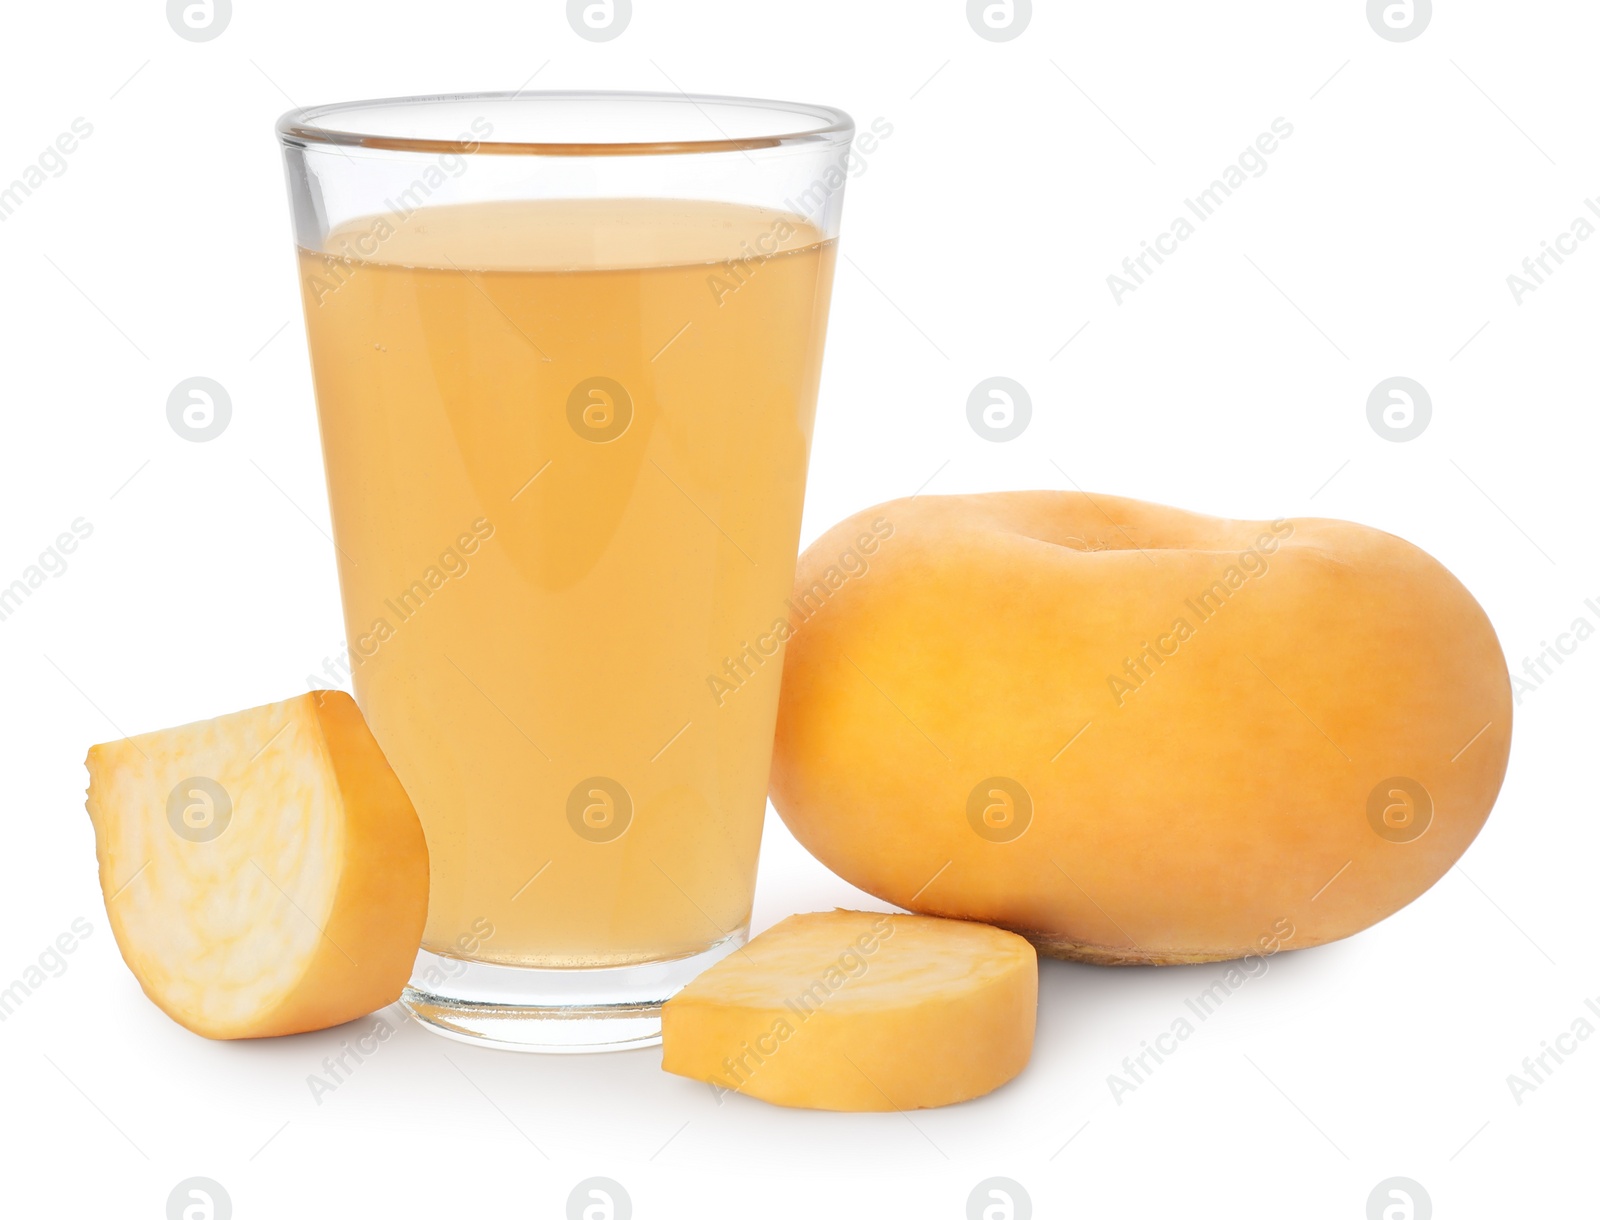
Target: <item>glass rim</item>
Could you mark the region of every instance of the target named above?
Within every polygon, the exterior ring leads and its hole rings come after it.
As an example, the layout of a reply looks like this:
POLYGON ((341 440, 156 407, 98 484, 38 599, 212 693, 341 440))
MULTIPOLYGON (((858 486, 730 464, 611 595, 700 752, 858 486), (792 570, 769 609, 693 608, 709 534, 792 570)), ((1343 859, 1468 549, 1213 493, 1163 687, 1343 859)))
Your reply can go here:
POLYGON ((539 156, 637 156, 742 152, 824 142, 847 143, 856 127, 848 113, 830 106, 776 100, 678 92, 573 90, 551 91, 519 90, 437 94, 339 102, 297 108, 284 113, 275 124, 278 140, 286 147, 305 148, 321 146, 432 154, 440 153, 539 156), (407 109, 472 103, 611 102, 690 104, 722 134, 710 139, 662 139, 629 141, 474 139, 447 139, 360 130, 358 124, 338 124, 338 115, 364 111, 403 112, 407 109), (724 132, 704 107, 734 107, 785 114, 812 120, 798 129, 736 136, 724 132))

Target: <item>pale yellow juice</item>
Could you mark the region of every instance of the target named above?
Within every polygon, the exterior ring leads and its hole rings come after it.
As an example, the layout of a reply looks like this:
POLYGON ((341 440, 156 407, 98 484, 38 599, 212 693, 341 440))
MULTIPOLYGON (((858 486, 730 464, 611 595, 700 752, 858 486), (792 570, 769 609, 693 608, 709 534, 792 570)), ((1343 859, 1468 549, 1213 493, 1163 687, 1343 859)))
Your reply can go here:
POLYGON ((426 950, 531 967, 616 965, 696 953, 747 923, 765 800, 790 596, 835 247, 801 219, 752 207, 687 201, 606 200, 481 203, 364 220, 335 230, 323 251, 301 251, 301 269, 355 687, 374 734, 421 814, 432 858, 426 950))

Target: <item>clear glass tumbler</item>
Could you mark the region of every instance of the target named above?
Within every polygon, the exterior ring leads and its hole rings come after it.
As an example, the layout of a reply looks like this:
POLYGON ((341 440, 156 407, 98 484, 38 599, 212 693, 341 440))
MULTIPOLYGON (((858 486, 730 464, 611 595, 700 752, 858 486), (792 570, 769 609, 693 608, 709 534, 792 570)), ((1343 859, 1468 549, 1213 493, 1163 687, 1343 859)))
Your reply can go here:
POLYGON ((571 1051, 643 1046, 659 1039, 659 1004, 747 936, 814 413, 853 123, 829 107, 686 95, 550 93, 416 98, 313 107, 280 120, 355 690, 374 735, 418 808, 432 854, 429 921, 405 1001, 422 1023, 445 1035, 524 1049, 571 1051))

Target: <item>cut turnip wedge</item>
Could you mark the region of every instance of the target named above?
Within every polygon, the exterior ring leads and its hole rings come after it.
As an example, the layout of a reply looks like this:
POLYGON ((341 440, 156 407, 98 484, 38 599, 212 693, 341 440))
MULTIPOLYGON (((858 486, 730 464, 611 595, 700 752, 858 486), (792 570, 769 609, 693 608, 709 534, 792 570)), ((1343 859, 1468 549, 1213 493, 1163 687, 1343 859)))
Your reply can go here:
POLYGON ((1012 933, 975 923, 912 915, 887 915, 838 910, 791 916, 706 971, 665 1004, 663 1012, 663 1068, 711 1084, 719 1096, 732 1091, 786 1106, 845 1111, 907 1110, 945 1105, 986 1094, 1020 1073, 1031 1053, 1037 1006, 1037 957, 1031 943, 1012 933))
POLYGON ((88 810, 95 829, 100 878, 111 926, 122 955, 149 998, 180 1025, 207 1037, 227 1039, 279 1035, 330 1027, 396 1001, 408 978, 423 930, 428 900, 428 853, 415 810, 348 694, 322 691, 204 722, 95 746, 88 753, 88 810))

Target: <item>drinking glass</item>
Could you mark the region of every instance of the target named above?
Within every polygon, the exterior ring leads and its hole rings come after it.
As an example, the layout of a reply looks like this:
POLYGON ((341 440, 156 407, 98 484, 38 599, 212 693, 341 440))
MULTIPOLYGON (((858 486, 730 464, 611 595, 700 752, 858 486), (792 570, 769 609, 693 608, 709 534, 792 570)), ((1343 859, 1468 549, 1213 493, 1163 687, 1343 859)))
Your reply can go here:
POLYGON ((404 1002, 423 1024, 446 1036, 522 1049, 574 1051, 643 1046, 659 1039, 661 1002, 746 938, 765 800, 806 473, 853 122, 827 106, 675 94, 527 93, 425 97, 311 107, 280 120, 347 633, 349 677, 373 733, 416 806, 429 842, 431 889, 426 931, 404 1002))

